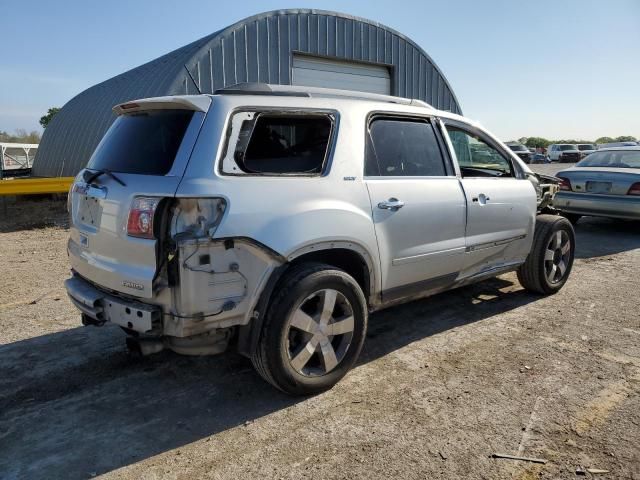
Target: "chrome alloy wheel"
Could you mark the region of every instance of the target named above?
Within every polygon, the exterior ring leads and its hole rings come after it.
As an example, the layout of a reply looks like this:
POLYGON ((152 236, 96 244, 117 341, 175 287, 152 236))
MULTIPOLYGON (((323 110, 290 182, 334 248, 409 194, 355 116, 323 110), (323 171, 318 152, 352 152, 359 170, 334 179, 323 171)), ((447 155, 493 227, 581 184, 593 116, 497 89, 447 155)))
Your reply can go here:
POLYGON ((316 292, 306 297, 290 315, 288 320, 284 339, 290 365, 297 372, 305 376, 315 377, 324 375, 335 369, 344 358, 351 344, 354 330, 354 321, 353 308, 345 296, 337 290, 325 289, 316 292))
POLYGON ((544 257, 545 271, 546 277, 551 284, 558 283, 563 279, 569 264, 571 252, 571 243, 570 238, 567 232, 563 230, 559 230, 553 234, 548 244, 544 257))

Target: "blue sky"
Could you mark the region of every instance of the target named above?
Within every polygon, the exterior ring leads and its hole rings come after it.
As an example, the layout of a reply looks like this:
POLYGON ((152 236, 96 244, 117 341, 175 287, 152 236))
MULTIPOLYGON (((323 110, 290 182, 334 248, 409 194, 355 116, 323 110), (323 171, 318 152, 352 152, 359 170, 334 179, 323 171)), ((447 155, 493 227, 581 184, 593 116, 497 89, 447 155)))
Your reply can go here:
POLYGON ((272 9, 302 7, 335 10, 375 20, 403 32, 423 47, 445 73, 466 115, 477 120, 505 140, 527 135, 553 138, 640 135, 640 0, 558 0, 346 1, 260 1, 218 2, 202 0, 143 0, 96 2, 69 0, 63 2, 0 0, 2 19, 0 31, 0 130, 39 129, 38 119, 51 106, 60 106, 85 88, 141 64, 250 15, 272 9))

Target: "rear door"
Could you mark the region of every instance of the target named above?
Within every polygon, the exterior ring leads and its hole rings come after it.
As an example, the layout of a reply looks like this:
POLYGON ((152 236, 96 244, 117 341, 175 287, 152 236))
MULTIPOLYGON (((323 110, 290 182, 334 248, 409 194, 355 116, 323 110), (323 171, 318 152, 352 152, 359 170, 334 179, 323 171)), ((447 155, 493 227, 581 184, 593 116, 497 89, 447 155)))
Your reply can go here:
POLYGON ((369 121, 365 170, 365 182, 368 189, 379 250, 382 276, 383 301, 390 301, 445 287, 453 283, 463 265, 466 206, 463 192, 451 164, 447 164, 443 155, 443 144, 438 137, 430 119, 377 115, 369 121))
POLYGON ((152 284, 156 272, 160 217, 164 199, 173 197, 183 174, 205 113, 180 105, 147 104, 132 104, 131 111, 118 117, 97 148, 88 165, 76 178, 71 195, 71 225, 68 249, 72 268, 79 274, 102 287, 145 298, 153 297, 152 284), (138 205, 149 209, 150 215, 139 215, 130 219, 131 207, 138 196, 150 198, 138 205), (128 221, 151 231, 151 238, 134 237, 128 234, 128 221))
POLYGON ((460 170, 462 187, 465 193, 467 209, 464 276, 471 276, 507 266, 524 261, 530 249, 535 221, 537 202, 535 188, 500 145, 479 129, 461 122, 445 119, 447 133, 460 170))

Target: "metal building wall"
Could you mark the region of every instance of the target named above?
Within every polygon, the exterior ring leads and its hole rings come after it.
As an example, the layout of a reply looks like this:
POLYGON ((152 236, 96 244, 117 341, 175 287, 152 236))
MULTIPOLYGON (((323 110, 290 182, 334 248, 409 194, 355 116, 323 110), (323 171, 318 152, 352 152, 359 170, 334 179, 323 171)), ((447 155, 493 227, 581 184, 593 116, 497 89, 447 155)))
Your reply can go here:
POLYGON ((85 165, 99 141, 115 118, 111 111, 112 105, 133 99, 154 96, 197 93, 195 86, 183 68, 186 64, 203 93, 211 93, 216 89, 242 82, 264 82, 276 84, 290 84, 293 52, 360 62, 386 64, 391 70, 393 95, 424 100, 437 108, 461 113, 459 105, 448 83, 436 65, 424 51, 404 35, 375 22, 338 13, 313 10, 283 10, 256 15, 86 90, 67 103, 46 129, 34 165, 34 175, 43 176, 75 175, 85 165))

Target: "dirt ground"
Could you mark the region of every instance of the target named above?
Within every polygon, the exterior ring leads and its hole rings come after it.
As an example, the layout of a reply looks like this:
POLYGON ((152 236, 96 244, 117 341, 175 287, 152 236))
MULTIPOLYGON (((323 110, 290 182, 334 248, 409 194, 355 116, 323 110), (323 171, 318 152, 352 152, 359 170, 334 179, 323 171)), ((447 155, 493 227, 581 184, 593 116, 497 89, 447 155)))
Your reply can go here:
POLYGON ((577 224, 577 258, 571 278, 561 293, 547 298, 525 293, 512 274, 372 315, 368 337, 358 366, 331 391, 311 398, 288 398, 260 380, 246 359, 231 353, 216 357, 188 358, 167 352, 139 360, 126 354, 124 334, 117 328, 81 327, 79 316, 66 297, 62 282, 68 275, 64 205, 60 202, 23 201, 0 216, 0 479, 80 479, 94 477, 136 479, 334 478, 339 479, 493 479, 576 478, 640 479, 640 235, 639 224, 590 218, 577 224), (544 464, 490 458, 495 452, 547 459, 544 464), (576 477, 577 467, 605 469, 611 473, 576 477))

